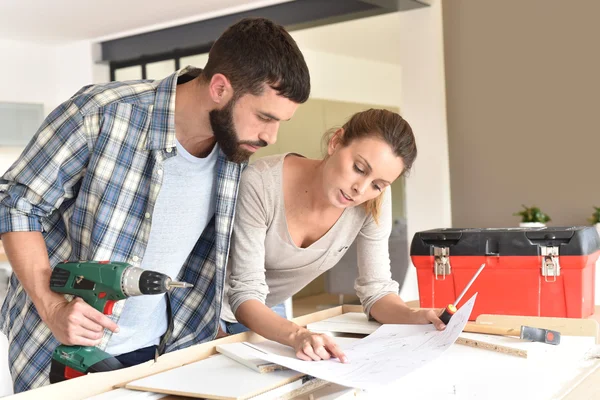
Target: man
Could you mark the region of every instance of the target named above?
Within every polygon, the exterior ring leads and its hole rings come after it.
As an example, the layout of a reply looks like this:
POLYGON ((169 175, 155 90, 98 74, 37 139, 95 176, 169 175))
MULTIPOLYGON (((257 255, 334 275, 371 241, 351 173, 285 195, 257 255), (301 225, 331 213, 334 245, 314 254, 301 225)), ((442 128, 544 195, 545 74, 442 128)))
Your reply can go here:
POLYGON ((14 272, 0 318, 0 326, 9 339, 9 362, 16 393, 47 384, 52 351, 60 344, 98 346, 129 366, 153 359, 156 350, 171 351, 213 339, 217 335, 227 257, 240 175, 253 151, 275 142, 280 121, 290 119, 299 105, 307 100, 310 90, 309 73, 302 54, 289 34, 281 27, 265 19, 245 19, 228 28, 213 46, 204 70, 188 67, 160 81, 115 82, 85 87, 51 113, 17 161, 0 180, 0 234, 14 272), (117 303, 110 319, 78 299, 69 302, 49 289, 51 270, 60 260, 120 260, 142 268, 156 270, 194 285, 193 289, 177 289, 167 296, 140 296, 117 303))

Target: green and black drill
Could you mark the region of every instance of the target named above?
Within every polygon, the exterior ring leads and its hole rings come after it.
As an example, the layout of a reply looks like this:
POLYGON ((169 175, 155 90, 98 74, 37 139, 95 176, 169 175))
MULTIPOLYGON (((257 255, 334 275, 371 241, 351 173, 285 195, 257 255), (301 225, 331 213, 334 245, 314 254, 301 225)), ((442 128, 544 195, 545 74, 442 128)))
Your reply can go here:
MULTIPOLYGON (((61 262, 53 269, 50 280, 50 288, 55 292, 74 295, 82 298, 85 302, 106 315, 112 314, 113 307, 116 302, 132 296, 160 294, 165 293, 173 288, 193 287, 190 283, 173 281, 165 274, 136 267, 124 262, 97 261, 61 262)), ((59 345, 53 352, 50 375, 50 382, 55 383, 94 372, 109 371, 123 368, 122 364, 113 356, 95 347, 59 345)))

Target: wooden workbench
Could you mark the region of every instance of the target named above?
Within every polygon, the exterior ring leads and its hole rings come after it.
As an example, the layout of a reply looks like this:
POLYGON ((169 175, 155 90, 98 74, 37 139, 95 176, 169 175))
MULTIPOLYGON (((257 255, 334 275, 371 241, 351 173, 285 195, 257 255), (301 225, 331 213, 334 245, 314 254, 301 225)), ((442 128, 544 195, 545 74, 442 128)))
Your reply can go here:
MULTIPOLYGON (((361 399, 406 397, 412 399, 489 399, 504 398, 541 400, 554 398, 564 400, 600 399, 600 360, 590 360, 578 366, 576 371, 569 370, 563 376, 558 369, 566 367, 557 363, 535 363, 530 360, 455 344, 436 360, 402 379, 382 393, 369 394, 339 387, 338 394, 343 397, 361 399), (535 373, 521 373, 525 367, 534 369, 535 373), (541 380, 545 376, 552 380, 545 385, 541 380), (552 388, 554 397, 547 394, 552 388)), ((263 339, 254 333, 243 333, 163 355, 156 363, 149 362, 130 368, 104 373, 98 373, 48 386, 10 397, 11 400, 41 399, 81 399, 108 392, 131 381, 194 362, 216 354, 215 345, 243 341, 257 342, 263 339)), ((347 312, 362 312, 361 306, 341 306, 311 314, 295 319, 296 324, 303 325, 332 317, 347 312)), ((318 390, 312 398, 319 399, 318 390)), ((169 399, 180 399, 174 395, 169 399)), ((302 399, 309 398, 304 394, 302 399)))

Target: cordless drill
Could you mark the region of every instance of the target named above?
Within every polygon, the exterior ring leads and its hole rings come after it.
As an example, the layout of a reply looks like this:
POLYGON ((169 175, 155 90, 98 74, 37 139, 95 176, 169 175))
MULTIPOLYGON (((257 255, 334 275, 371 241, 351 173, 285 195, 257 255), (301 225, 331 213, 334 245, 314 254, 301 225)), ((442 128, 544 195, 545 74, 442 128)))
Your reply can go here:
MULTIPOLYGON (((50 280, 50 288, 55 292, 74 295, 82 298, 85 302, 104 314, 108 315, 112 314, 114 304, 118 301, 131 296, 148 295, 165 293, 173 288, 193 287, 190 283, 173 281, 170 277, 164 274, 135 267, 123 262, 97 261, 61 262, 53 269, 50 280)), ((96 347, 74 346, 59 345, 53 352, 50 375, 50 382, 55 383, 93 372, 110 371, 123 368, 122 364, 114 357, 96 347)))

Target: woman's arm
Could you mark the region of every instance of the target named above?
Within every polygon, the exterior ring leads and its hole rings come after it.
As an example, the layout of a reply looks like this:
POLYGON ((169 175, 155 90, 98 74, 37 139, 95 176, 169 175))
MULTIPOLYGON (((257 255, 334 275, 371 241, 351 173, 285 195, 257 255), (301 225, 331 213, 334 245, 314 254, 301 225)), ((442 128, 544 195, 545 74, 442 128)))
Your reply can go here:
POLYGON ((392 225, 392 212, 391 192, 388 188, 384 194, 378 224, 370 216, 359 233, 357 240, 357 252, 359 276, 355 286, 359 297, 367 315, 372 317, 381 323, 412 324, 424 324, 433 323, 437 329, 444 329, 444 325, 438 316, 442 311, 410 309, 398 295, 399 289, 398 283, 392 280, 389 253, 389 241, 392 225))
POLYGON ((241 179, 231 244, 230 273, 228 282, 229 286, 228 295, 231 308, 237 320, 248 328, 266 338, 293 347, 301 360, 311 360, 328 359, 332 355, 345 362, 345 356, 330 337, 313 333, 279 316, 265 305, 269 289, 266 282, 265 259, 266 251, 277 251, 277 249, 265 249, 265 240, 268 228, 272 223, 275 205, 268 187, 268 171, 263 171, 260 162, 246 168, 241 179))
POLYGON ((444 330, 445 324, 438 318, 442 311, 429 309, 413 309, 407 306, 401 298, 395 294, 387 294, 375 302, 371 308, 371 316, 381 323, 396 324, 426 324, 433 323, 437 330, 444 330))
POLYGON ((332 356, 337 358, 342 362, 346 362, 347 358, 331 337, 321 334, 314 333, 278 315, 268 307, 262 303, 256 300, 248 300, 243 303, 237 308, 236 319, 241 323, 253 331, 266 338, 291 347, 295 349, 297 357, 305 361, 328 359, 332 356))

